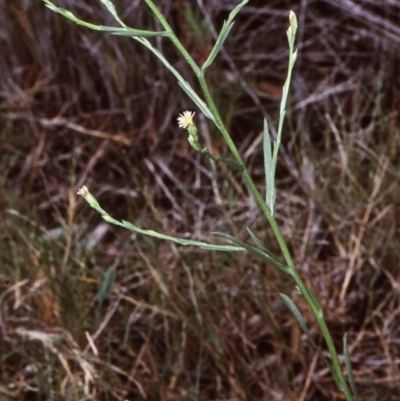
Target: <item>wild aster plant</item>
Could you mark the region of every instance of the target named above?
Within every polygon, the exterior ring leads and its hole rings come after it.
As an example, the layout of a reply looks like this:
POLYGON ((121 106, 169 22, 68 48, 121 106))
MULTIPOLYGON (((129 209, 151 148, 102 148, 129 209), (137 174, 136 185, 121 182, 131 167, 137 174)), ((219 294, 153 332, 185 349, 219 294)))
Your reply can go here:
POLYGON ((224 245, 177 238, 150 230, 142 229, 129 222, 116 220, 107 213, 84 185, 78 192, 92 207, 97 210, 107 222, 120 226, 141 234, 170 241, 184 246, 188 245, 210 250, 227 251, 248 251, 267 261, 291 277, 313 314, 320 328, 330 355, 330 361, 324 356, 320 347, 316 345, 298 309, 291 299, 284 294, 280 294, 284 302, 291 311, 309 340, 329 368, 339 389, 347 401, 358 400, 348 352, 346 335, 343 340, 343 351, 345 364, 348 372, 349 385, 344 376, 335 346, 325 321, 323 311, 317 297, 304 282, 295 266, 287 246, 274 215, 274 209, 276 196, 275 177, 278 152, 280 144, 292 71, 297 55, 294 45, 297 26, 297 18, 292 10, 289 14, 289 27, 287 31, 289 50, 289 62, 287 76, 283 88, 276 140, 270 137, 267 123, 264 119, 264 139, 263 144, 266 185, 265 200, 261 195, 249 173, 238 150, 225 126, 205 79, 205 73, 216 57, 232 29, 235 17, 249 0, 242 0, 232 11, 224 24, 213 48, 200 68, 181 43, 165 18, 155 5, 153 0, 144 0, 163 28, 163 31, 147 31, 127 27, 117 14, 113 3, 109 0, 101 0, 120 27, 101 26, 81 20, 69 11, 59 8, 49 0, 43 0, 48 8, 78 24, 93 30, 102 31, 118 35, 129 36, 140 43, 156 56, 177 79, 180 86, 204 115, 217 127, 226 142, 232 157, 228 158, 214 155, 206 148, 201 148, 194 118, 195 112, 185 111, 178 116, 178 127, 188 130, 188 140, 194 150, 213 160, 225 162, 232 168, 241 172, 244 181, 250 191, 262 214, 268 221, 281 250, 285 263, 278 261, 265 247, 260 239, 247 228, 254 245, 246 243, 228 234, 218 232, 218 235, 231 241, 235 245, 224 245), (192 69, 199 82, 202 89, 204 100, 193 89, 161 53, 146 38, 159 36, 169 38, 192 69))

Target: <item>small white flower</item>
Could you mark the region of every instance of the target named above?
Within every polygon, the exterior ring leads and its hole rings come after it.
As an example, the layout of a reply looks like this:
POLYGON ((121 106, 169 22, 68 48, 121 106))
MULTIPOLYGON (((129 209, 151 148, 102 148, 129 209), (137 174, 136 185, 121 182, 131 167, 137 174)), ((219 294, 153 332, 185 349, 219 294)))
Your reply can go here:
POLYGON ((82 196, 85 197, 89 194, 89 190, 88 189, 85 185, 78 189, 77 194, 82 196))
POLYGON ((187 111, 185 111, 181 114, 180 114, 177 120, 178 120, 178 126, 181 128, 187 128, 192 125, 194 125, 193 118, 195 114, 195 112, 187 111))

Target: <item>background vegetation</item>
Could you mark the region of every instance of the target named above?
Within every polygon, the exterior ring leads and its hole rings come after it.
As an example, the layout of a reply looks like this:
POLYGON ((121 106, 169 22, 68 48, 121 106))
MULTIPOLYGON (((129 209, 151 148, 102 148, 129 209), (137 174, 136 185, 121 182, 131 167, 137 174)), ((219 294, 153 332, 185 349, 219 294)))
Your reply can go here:
MULTIPOLYGON (((210 164, 188 146, 185 131, 177 129, 176 118, 185 109, 196 111, 167 70, 135 41, 85 30, 47 10, 40 0, 1 0, 0 5, 0 226, 0 400, 340 400, 331 377, 277 293, 288 293, 302 309, 296 290, 269 266, 245 254, 206 253, 139 237, 107 224, 75 192, 84 183, 112 215, 173 235, 208 240, 212 231, 231 232, 247 241, 246 225, 263 238, 270 249, 276 247, 239 175, 222 164, 210 164)), ((207 73, 221 110, 260 188, 263 184, 261 137, 263 115, 274 125, 287 66, 286 32, 289 8, 295 11, 299 20, 299 50, 278 171, 277 215, 301 273, 320 299, 339 348, 343 334, 347 332, 357 387, 362 400, 396 401, 400 393, 400 264, 400 156, 399 93, 400 5, 394 1, 300 1, 252 1, 242 10, 221 55, 207 73)), ((160 0, 158 4, 189 50, 202 63, 213 43, 213 36, 236 3, 232 0, 160 0)), ((122 19, 131 27, 154 29, 154 21, 141 1, 115 0, 122 19)), ((99 1, 60 0, 56 3, 87 20, 112 24, 111 18, 99 1)), ((226 154, 225 145, 197 111, 199 133, 216 154, 226 154)), ((169 54, 189 82, 196 83, 167 40, 155 39, 158 47, 169 54)), ((304 317, 318 344, 322 341, 311 317, 304 308, 304 317)))

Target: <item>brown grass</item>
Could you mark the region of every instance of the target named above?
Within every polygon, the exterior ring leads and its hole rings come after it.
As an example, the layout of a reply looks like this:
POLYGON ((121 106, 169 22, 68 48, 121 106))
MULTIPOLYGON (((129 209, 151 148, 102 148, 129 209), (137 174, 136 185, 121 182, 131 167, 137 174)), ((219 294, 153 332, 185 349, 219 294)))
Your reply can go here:
MULTIPOLYGON (((184 132, 176 127, 177 114, 194 106, 181 92, 174 79, 157 61, 134 41, 88 31, 52 13, 39 1, 0 1, 0 155, 0 263, 0 400, 12 400, 305 400, 341 400, 333 379, 278 296, 280 291, 293 297, 317 343, 325 348, 314 321, 290 282, 269 266, 246 254, 206 253, 140 237, 105 224, 75 193, 84 183, 114 217, 133 221, 140 226, 188 238, 212 240, 212 231, 230 232, 247 241, 246 227, 250 227, 273 252, 278 250, 238 174, 219 164, 210 164, 190 149, 184 132)), ((303 1, 295 8, 290 1, 251 1, 240 14, 225 49, 207 74, 221 111, 259 187, 263 186, 261 134, 263 115, 276 124, 280 92, 286 72, 286 32, 288 11, 291 6, 299 17, 299 52, 278 171, 277 216, 303 278, 319 297, 338 348, 347 332, 356 383, 361 400, 398 401, 400 392, 399 293, 400 211, 399 52, 400 36, 399 5, 393 1, 303 1)), ((187 48, 202 61, 214 40, 198 22, 207 17, 218 29, 236 1, 158 1, 159 5, 187 48)), ((115 1, 122 18, 131 26, 152 29, 157 25, 142 2, 115 1)), ((113 24, 100 2, 60 0, 57 4, 88 20, 113 24)), ((216 153, 226 154, 226 145, 197 111, 199 132, 216 153)), ((154 40, 195 87, 194 77, 167 40, 154 40)))

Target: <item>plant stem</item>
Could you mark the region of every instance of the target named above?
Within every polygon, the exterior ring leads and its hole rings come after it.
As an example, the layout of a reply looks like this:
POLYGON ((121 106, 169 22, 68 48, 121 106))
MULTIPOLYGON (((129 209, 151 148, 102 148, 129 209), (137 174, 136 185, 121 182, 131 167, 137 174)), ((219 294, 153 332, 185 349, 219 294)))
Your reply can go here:
POLYGON ((200 75, 198 78, 208 105, 216 120, 222 134, 234 158, 239 165, 244 167, 243 173, 243 178, 257 204, 270 225, 284 257, 285 261, 291 272, 293 278, 301 293, 304 297, 317 321, 327 345, 337 377, 340 387, 348 401, 352 401, 353 399, 346 381, 342 372, 336 349, 319 305, 316 304, 308 289, 297 270, 294 264, 286 243, 276 220, 265 203, 253 180, 245 166, 238 150, 226 128, 212 97, 204 77, 200 75))
POLYGON ((320 305, 316 303, 308 288, 302 279, 295 266, 287 246, 277 222, 266 204, 244 164, 243 160, 226 127, 217 108, 204 76, 199 67, 181 43, 173 31, 166 19, 154 4, 152 0, 144 0, 166 31, 170 33, 169 37, 178 50, 190 66, 198 79, 207 103, 218 125, 222 135, 228 146, 237 164, 243 168, 242 172, 244 181, 260 209, 270 225, 280 248, 291 275, 310 308, 320 328, 332 359, 334 374, 340 389, 344 394, 347 401, 352 401, 353 398, 343 374, 337 352, 330 333, 325 321, 323 315, 320 305))

